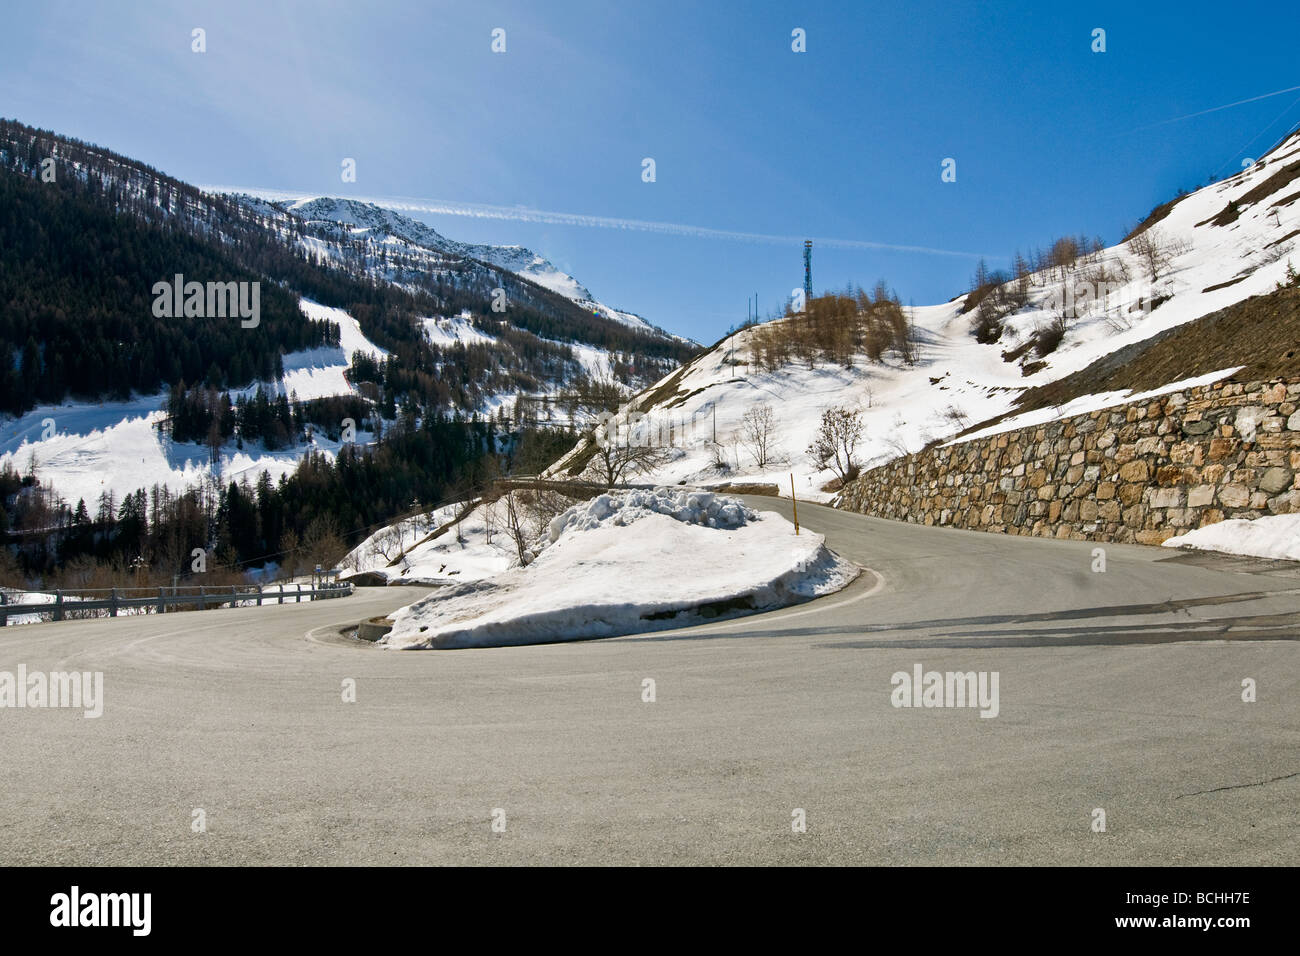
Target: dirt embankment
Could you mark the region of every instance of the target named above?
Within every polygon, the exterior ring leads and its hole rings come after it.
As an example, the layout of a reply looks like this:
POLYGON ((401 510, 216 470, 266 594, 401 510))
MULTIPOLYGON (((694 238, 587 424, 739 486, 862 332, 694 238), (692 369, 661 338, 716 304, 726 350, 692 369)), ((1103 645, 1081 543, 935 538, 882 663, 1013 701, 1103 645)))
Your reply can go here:
POLYGON ((1054 382, 1027 391, 1019 400, 1017 412, 1058 405, 1083 395, 1123 389, 1143 391, 1229 367, 1245 366, 1230 379, 1239 382, 1300 378, 1300 289, 1286 289, 1250 298, 1112 353, 1079 371, 1054 382))

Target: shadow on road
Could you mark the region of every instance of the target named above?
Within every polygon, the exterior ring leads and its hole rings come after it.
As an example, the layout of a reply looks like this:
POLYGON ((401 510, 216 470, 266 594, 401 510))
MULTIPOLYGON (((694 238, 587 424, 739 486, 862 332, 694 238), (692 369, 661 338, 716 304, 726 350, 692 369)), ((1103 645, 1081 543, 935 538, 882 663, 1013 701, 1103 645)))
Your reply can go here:
POLYGON ((760 626, 752 630, 698 631, 626 638, 635 641, 685 641, 879 634, 927 630, 947 632, 944 636, 919 640, 863 640, 812 645, 820 649, 1029 647, 1152 644, 1210 640, 1251 641, 1300 641, 1300 611, 1209 619, 1192 619, 1173 625, 1166 621, 1150 624, 1092 625, 1085 627, 1049 628, 1022 627, 960 632, 962 628, 996 628, 1000 625, 1020 625, 1175 613, 1195 608, 1253 601, 1295 592, 1257 592, 1148 603, 1038 613, 935 619, 897 624, 827 625, 800 627, 760 626))

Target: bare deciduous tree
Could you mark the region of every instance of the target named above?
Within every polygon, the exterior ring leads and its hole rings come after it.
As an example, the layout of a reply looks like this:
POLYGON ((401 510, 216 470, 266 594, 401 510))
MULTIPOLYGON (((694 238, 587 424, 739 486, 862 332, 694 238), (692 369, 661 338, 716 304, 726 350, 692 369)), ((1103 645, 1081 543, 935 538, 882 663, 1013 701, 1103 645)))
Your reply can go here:
POLYGON ((399 526, 391 525, 375 535, 372 539, 368 549, 372 556, 384 558, 385 562, 390 561, 399 555, 403 549, 403 536, 399 526))
POLYGON ((304 533, 302 543, 302 554, 310 568, 318 564, 325 568, 329 568, 349 550, 341 537, 337 521, 332 514, 324 514, 316 517, 309 523, 304 533))
POLYGON ((605 445, 597 443, 596 450, 584 473, 584 477, 614 487, 633 475, 650 473, 670 459, 668 449, 651 446, 627 446, 605 445))
POLYGON ((763 403, 749 408, 743 415, 741 425, 741 440, 756 467, 762 468, 774 460, 776 449, 776 433, 778 425, 776 414, 770 405, 763 403))
POLYGON ((1035 354, 1040 358, 1052 353, 1057 349, 1068 331, 1075 307, 1071 289, 1067 281, 1062 281, 1048 294, 1043 303, 1043 308, 1047 316, 1047 321, 1038 325, 1031 337, 1035 354))
POLYGON ((578 500, 553 488, 539 484, 536 488, 525 488, 519 492, 524 509, 530 523, 533 536, 540 537, 547 533, 552 520, 562 514, 578 500))
POLYGON ((1129 248, 1142 264, 1150 281, 1155 283, 1166 274, 1174 259, 1188 251, 1187 243, 1179 239, 1168 236, 1157 227, 1153 226, 1141 232, 1128 241, 1129 248))
POLYGON ((940 419, 961 429, 965 429, 969 427, 971 423, 970 417, 963 408, 955 404, 949 404, 946 408, 939 413, 940 419))
POLYGON ((594 450, 592 456, 583 472, 583 477, 612 487, 622 483, 632 475, 649 473, 669 461, 671 456, 669 449, 656 444, 653 434, 647 439, 636 433, 642 430, 629 427, 628 420, 612 417, 599 424, 586 435, 594 450))
POLYGON ((711 442, 709 446, 712 456, 711 466, 720 473, 728 473, 731 469, 731 464, 727 456, 725 446, 720 442, 711 442))
POLYGON ((528 564, 531 559, 531 552, 528 547, 528 534, 525 523, 524 509, 516 494, 513 490, 506 493, 502 498, 505 514, 505 528, 515 545, 518 558, 521 566, 528 564))
POLYGON ((807 450, 808 454, 820 468, 833 470, 843 484, 853 480, 859 474, 860 466, 856 459, 857 447, 861 440, 864 428, 858 411, 842 406, 832 406, 823 411, 819 429, 807 450))

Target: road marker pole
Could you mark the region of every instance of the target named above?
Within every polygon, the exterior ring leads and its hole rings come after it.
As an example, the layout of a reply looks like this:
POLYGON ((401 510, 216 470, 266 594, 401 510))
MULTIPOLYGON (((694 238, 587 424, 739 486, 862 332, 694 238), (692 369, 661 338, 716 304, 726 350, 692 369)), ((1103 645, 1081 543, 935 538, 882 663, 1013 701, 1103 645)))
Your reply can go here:
POLYGON ((799 527, 797 515, 797 502, 795 492, 795 486, 792 473, 790 473, 790 479, 792 495, 792 502, 795 532, 797 536, 799 533, 799 527))

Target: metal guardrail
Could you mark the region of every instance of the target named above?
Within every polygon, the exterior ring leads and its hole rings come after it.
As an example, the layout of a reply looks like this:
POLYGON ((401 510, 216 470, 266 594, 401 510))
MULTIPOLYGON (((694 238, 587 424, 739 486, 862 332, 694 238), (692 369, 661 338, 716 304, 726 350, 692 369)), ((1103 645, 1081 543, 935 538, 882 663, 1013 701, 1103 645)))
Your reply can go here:
POLYGON ((348 581, 336 584, 323 584, 287 590, 288 586, 263 587, 253 586, 221 588, 201 586, 196 588, 126 588, 69 590, 61 589, 40 592, 0 591, 0 627, 8 626, 8 617, 35 614, 51 614, 51 621, 64 621, 70 613, 107 610, 109 617, 116 617, 120 611, 140 608, 145 613, 162 613, 189 610, 198 610, 250 602, 260 607, 266 604, 300 603, 304 600, 329 599, 350 596, 355 589, 348 581), (32 602, 14 601, 13 597, 36 593, 54 596, 54 601, 32 602), (83 598, 83 595, 106 594, 105 598, 83 598), (130 592, 150 592, 133 597, 130 592))

